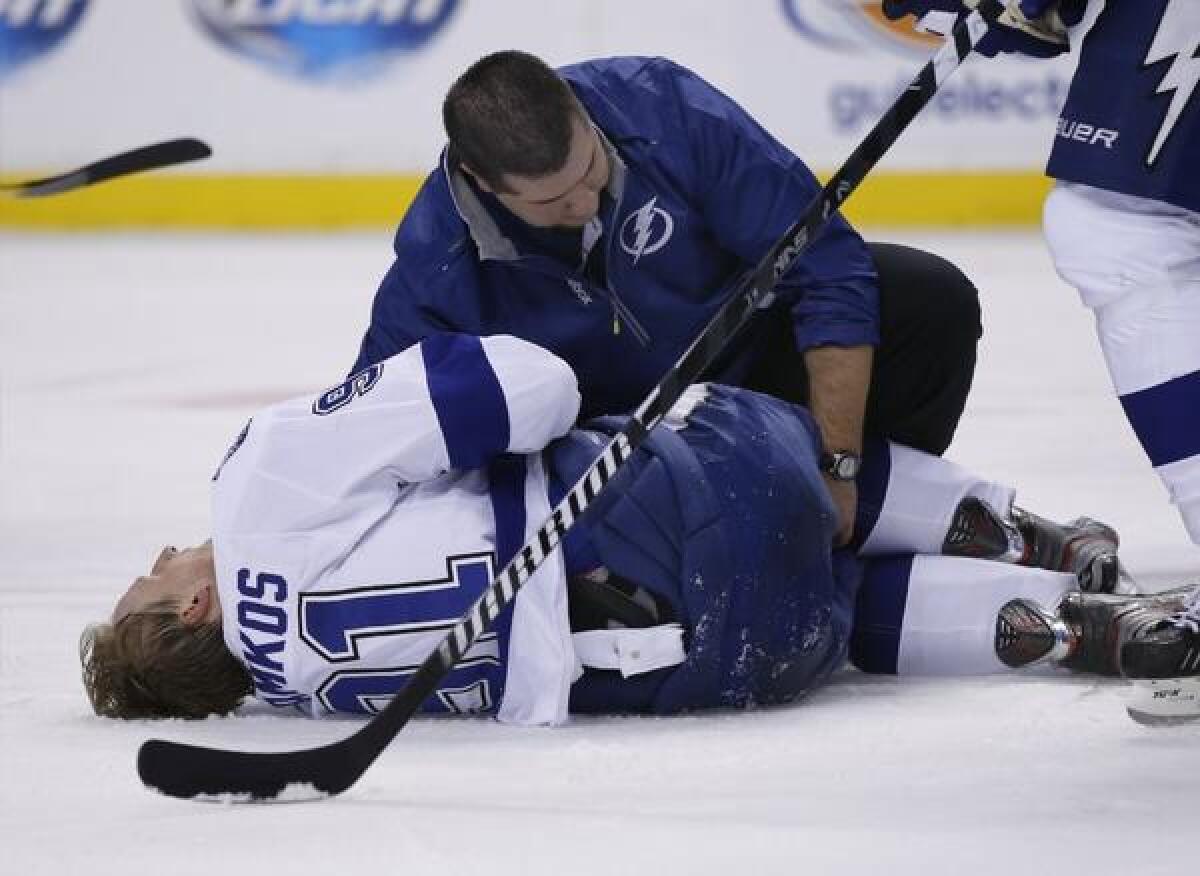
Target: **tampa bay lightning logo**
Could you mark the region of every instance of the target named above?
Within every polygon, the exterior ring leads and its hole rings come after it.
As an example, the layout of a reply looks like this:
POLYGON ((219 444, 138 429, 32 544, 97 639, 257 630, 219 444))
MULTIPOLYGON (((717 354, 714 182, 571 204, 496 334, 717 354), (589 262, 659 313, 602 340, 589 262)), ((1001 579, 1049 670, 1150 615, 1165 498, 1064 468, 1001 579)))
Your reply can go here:
POLYGON ((674 221, 670 214, 658 206, 656 196, 628 216, 621 225, 619 238, 622 249, 632 257, 635 265, 643 255, 651 254, 659 250, 669 242, 674 230, 674 221))
POLYGON ((360 80, 381 71, 395 56, 423 48, 444 26, 459 5, 459 0, 191 0, 191 8, 199 25, 223 46, 282 74, 317 80, 360 80))
POLYGON ((1163 65, 1162 79, 1156 89, 1157 94, 1170 96, 1165 116, 1145 161, 1149 168, 1155 164, 1165 143, 1200 84, 1200 4, 1192 0, 1169 0, 1145 59, 1146 66, 1163 65))
POLYGON ((89 5, 88 0, 0 0, 0 79, 6 78, 11 72, 57 47, 77 26, 89 5))

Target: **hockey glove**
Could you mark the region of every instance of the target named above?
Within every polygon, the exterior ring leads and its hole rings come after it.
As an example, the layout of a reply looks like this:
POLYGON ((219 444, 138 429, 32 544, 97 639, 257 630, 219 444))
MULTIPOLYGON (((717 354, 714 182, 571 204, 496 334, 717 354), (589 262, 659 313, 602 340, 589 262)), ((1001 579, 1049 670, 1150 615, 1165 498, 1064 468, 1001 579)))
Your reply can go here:
MULTIPOLYGON (((997 20, 998 24, 1021 31, 1037 39, 1055 46, 1067 47, 1067 30, 1058 9, 1059 0, 1019 0, 1019 3, 1010 3, 1003 14, 997 20)), ((972 9, 978 6, 979 0, 963 0, 964 4, 972 9)))
MULTIPOLYGON (((1010 5, 998 20, 998 26, 982 40, 975 50, 982 55, 991 57, 1000 52, 1013 52, 1039 57, 1052 57, 1068 50, 1067 30, 1059 10, 1059 0, 1021 0, 1010 5)), ((978 7, 979 0, 883 0, 883 12, 889 19, 898 20, 912 14, 919 19, 915 26, 916 30, 946 35, 967 10, 978 7)), ((1068 0, 1076 5, 1078 0, 1068 0)))

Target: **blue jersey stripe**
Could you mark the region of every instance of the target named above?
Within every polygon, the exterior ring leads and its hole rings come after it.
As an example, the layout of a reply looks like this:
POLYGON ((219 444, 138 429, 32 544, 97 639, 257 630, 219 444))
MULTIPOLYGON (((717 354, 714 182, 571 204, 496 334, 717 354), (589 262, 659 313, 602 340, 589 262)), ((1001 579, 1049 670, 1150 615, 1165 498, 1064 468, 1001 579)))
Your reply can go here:
POLYGON ((857 494, 856 521, 850 547, 857 550, 866 542, 876 525, 882 510, 890 477, 890 447, 886 441, 868 436, 864 439, 863 466, 856 480, 857 494))
POLYGON ((858 595, 850 649, 851 662, 865 672, 896 674, 913 556, 905 555, 869 561, 858 595))
POLYGON ((429 336, 421 344, 428 388, 448 452, 451 467, 458 469, 480 468, 491 458, 507 449, 510 438, 510 424, 506 400, 498 379, 478 338, 470 335, 443 333, 429 336))
POLYGON ((1158 467, 1200 454, 1200 370, 1140 391, 1121 396, 1121 402, 1139 440, 1154 466, 1158 467))
MULTIPOLYGON (((489 492, 493 510, 496 538, 496 572, 498 576, 523 545, 526 526, 525 489, 528 466, 524 457, 506 453, 493 459, 487 468, 489 492)), ((511 602, 497 617, 492 625, 492 630, 496 633, 505 673, 495 688, 496 704, 503 700, 514 606, 511 602)))
POLYGON ((496 530, 497 572, 512 559, 523 544, 526 525, 525 495, 526 467, 525 457, 513 454, 507 454, 494 459, 488 468, 489 490, 493 508, 496 530))

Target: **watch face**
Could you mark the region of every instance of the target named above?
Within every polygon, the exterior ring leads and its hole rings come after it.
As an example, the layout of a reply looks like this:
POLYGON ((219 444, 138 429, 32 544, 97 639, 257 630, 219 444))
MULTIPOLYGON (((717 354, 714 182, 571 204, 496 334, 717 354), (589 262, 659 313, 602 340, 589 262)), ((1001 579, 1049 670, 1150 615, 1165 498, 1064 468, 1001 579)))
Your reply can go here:
POLYGON ((855 479, 861 467, 861 458, 851 453, 833 453, 826 456, 822 461, 822 467, 834 480, 849 481, 855 479))

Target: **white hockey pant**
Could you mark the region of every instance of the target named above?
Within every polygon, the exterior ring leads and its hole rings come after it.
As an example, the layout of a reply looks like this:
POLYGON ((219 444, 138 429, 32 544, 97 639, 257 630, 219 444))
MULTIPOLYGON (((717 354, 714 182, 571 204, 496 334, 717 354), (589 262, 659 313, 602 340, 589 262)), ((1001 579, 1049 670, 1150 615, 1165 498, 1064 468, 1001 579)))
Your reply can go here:
POLYGON ((1190 539, 1200 545, 1200 214, 1159 202, 1059 182, 1045 203, 1045 234, 1059 274, 1078 291, 1083 302, 1094 314, 1097 334, 1115 388, 1131 426, 1181 514, 1190 539))
POLYGON ((851 661, 863 671, 904 675, 976 675, 1012 671, 995 654, 995 631, 999 610, 1012 599, 1029 598, 1048 610, 1054 610, 1067 592, 1077 588, 1077 579, 1070 574, 976 559, 940 556, 899 556, 870 562, 862 584, 851 647, 851 661))
MULTIPOLYGON (((1013 488, 981 477, 952 462, 901 445, 889 444, 886 482, 875 521, 858 554, 870 560, 859 592, 851 650, 852 662, 864 671, 913 675, 962 675, 1011 671, 995 656, 994 641, 997 613, 1011 598, 1028 597, 1053 610, 1067 591, 1078 586, 1073 575, 984 560, 939 556, 945 537, 959 503, 967 496, 979 497, 1003 516, 1010 512, 1014 497, 1013 488)), ((865 489, 872 492, 871 486, 860 484, 860 503, 865 489)))

